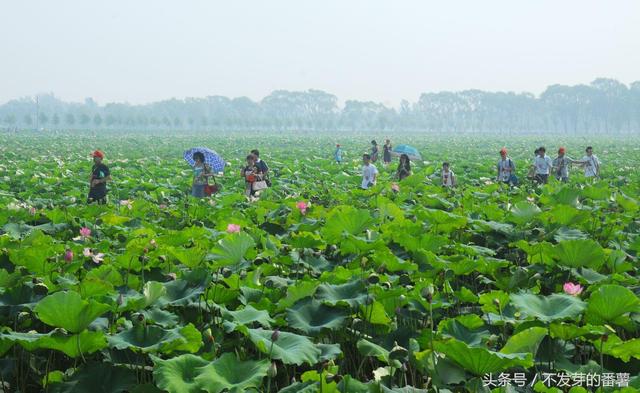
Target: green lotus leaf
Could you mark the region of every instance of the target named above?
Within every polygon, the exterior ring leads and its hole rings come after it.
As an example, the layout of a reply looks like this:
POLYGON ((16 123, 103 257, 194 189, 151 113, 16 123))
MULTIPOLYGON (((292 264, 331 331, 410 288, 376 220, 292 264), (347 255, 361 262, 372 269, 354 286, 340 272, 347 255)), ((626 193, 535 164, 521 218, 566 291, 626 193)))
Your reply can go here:
POLYGON ((522 312, 527 316, 536 318, 544 322, 550 322, 563 319, 574 318, 580 315, 587 305, 577 297, 561 294, 553 294, 549 296, 539 296, 531 294, 511 294, 511 302, 522 312))
POLYGON ((256 310, 252 305, 248 305, 243 308, 235 311, 231 311, 224 309, 221 311, 224 318, 230 320, 236 324, 250 326, 254 323, 257 323, 266 328, 270 328, 275 321, 270 317, 268 312, 263 310, 256 310))
POLYGON ((534 358, 543 339, 548 334, 548 330, 542 327, 531 327, 511 336, 507 341, 503 348, 499 352, 507 354, 522 353, 530 353, 534 358))
POLYGON ((346 319, 350 314, 346 309, 331 307, 318 301, 311 299, 306 299, 297 303, 287 311, 287 321, 290 326, 303 332, 310 335, 318 335, 327 330, 335 331, 343 326, 346 319))
POLYGON ((334 306, 344 304, 354 308, 365 303, 368 297, 364 284, 360 280, 354 281, 339 285, 326 284, 322 284, 316 289, 315 298, 327 304, 334 306))
POLYGON ((53 264, 47 260, 49 257, 61 254, 65 248, 60 244, 56 243, 54 239, 38 230, 30 233, 21 243, 19 248, 9 250, 9 258, 11 262, 17 266, 23 266, 29 271, 38 274, 46 274, 52 269, 53 264))
POLYGON ((571 340, 580 337, 599 337, 605 334, 605 328, 602 326, 584 325, 586 326, 577 326, 573 324, 565 323, 558 323, 554 322, 549 326, 550 332, 552 338, 559 338, 563 340, 571 340))
POLYGON ((146 353, 153 352, 170 353, 176 351, 183 351, 195 353, 202 345, 202 337, 200 332, 191 324, 169 330, 156 326, 139 324, 108 338, 109 345, 117 349, 129 349, 146 353))
POLYGON ((467 217, 450 213, 443 210, 433 209, 419 209, 416 213, 419 218, 427 221, 432 226, 438 230, 438 232, 443 232, 448 233, 458 229, 463 228, 467 225, 468 221, 467 217))
POLYGON ((323 237, 329 243, 335 244, 340 242, 344 234, 348 234, 356 236, 365 231, 374 221, 369 211, 364 209, 359 209, 349 206, 338 206, 332 210, 327 217, 326 222, 322 230, 323 237))
POLYGON ((508 218, 510 221, 520 225, 525 224, 532 222, 537 215, 541 213, 540 207, 526 201, 521 201, 512 206, 508 218))
POLYGON ((342 351, 339 344, 321 344, 323 343, 317 345, 321 352, 319 358, 320 361, 324 361, 333 360, 341 356, 343 352, 342 351))
POLYGON ((239 264, 245 261, 244 257, 250 249, 254 247, 255 243, 252 237, 246 233, 242 232, 233 234, 220 240, 217 245, 212 251, 212 257, 216 262, 216 266, 220 267, 239 264))
POLYGON ((603 324, 607 323, 620 324, 626 322, 620 319, 625 315, 631 312, 640 312, 640 299, 629 289, 619 285, 602 285, 590 295, 586 312, 586 320, 591 323, 596 324, 603 324))
POLYGON ((553 222, 562 225, 569 226, 579 224, 589 219, 590 215, 588 211, 577 209, 577 208, 564 205, 555 205, 550 211, 544 214, 553 222))
POLYGON ((121 225, 131 220, 131 218, 130 217, 120 216, 112 213, 108 213, 101 216, 100 217, 100 218, 104 224, 111 225, 121 225))
POLYGON ((171 255, 181 263, 186 266, 193 268, 200 265, 204 260, 207 253, 205 249, 198 247, 186 248, 169 246, 167 249, 170 255, 171 255))
POLYGON ((533 366, 533 356, 530 354, 508 354, 490 351, 485 348, 475 347, 471 347, 464 343, 454 339, 442 342, 442 341, 433 342, 435 350, 443 354, 448 358, 456 363, 464 369, 477 376, 482 376, 489 373, 497 373, 515 367, 522 367, 527 368, 533 366))
POLYGON ((141 313, 147 321, 158 325, 164 328, 169 328, 173 327, 177 325, 179 321, 179 317, 175 314, 168 311, 157 308, 151 308, 141 311, 141 313))
POLYGON ((198 356, 190 354, 185 354, 165 360, 151 355, 154 365, 154 369, 153 374, 156 385, 160 388, 171 393, 202 393, 202 388, 201 383, 195 379, 201 375, 201 368, 210 363, 198 356))
POLYGON ((359 352, 364 356, 369 356, 377 358, 380 361, 392 366, 396 368, 401 367, 401 363, 398 360, 390 359, 390 351, 386 349, 379 345, 365 339, 359 339, 356 345, 359 352))
POLYGON ((625 362, 629 362, 631 358, 640 359, 640 338, 637 338, 626 341, 624 341, 615 335, 610 335, 607 340, 603 343, 601 338, 593 341, 594 347, 599 350, 602 346, 602 353, 608 355, 621 359, 625 362))
POLYGON ((267 374, 270 363, 267 358, 260 361, 239 361, 234 354, 226 353, 209 364, 198 369, 199 374, 194 379, 195 383, 199 383, 203 390, 210 393, 219 393, 225 391, 232 393, 239 393, 244 392, 250 388, 259 388, 262 380, 267 374))
POLYGON ((490 333, 487 329, 483 328, 470 329, 457 320, 453 319, 449 319, 442 322, 439 326, 439 330, 445 335, 456 339, 465 343, 470 346, 481 346, 484 339, 488 339, 490 333))
POLYGON ((157 303, 162 306, 168 305, 175 306, 185 306, 197 301, 201 294, 203 294, 205 290, 205 284, 200 282, 193 282, 181 279, 177 279, 164 284, 167 293, 158 300, 157 303))
POLYGON ((270 353, 271 358, 280 360, 285 364, 293 364, 300 365, 304 363, 312 365, 317 363, 318 359, 321 354, 321 350, 316 347, 308 337, 286 332, 279 332, 279 336, 276 341, 272 341, 272 337, 273 331, 258 329, 241 329, 250 339, 262 353, 269 355, 270 353))
POLYGON ((554 247, 554 256, 560 265, 574 268, 585 267, 591 268, 596 270, 605 263, 605 254, 603 248, 596 242, 590 239, 577 239, 562 241, 554 247))
POLYGON ((134 371, 123 367, 119 367, 106 363, 97 363, 93 362, 86 365, 77 371, 66 381, 62 383, 51 383, 49 391, 53 393, 117 393, 128 392, 137 384, 137 379, 134 371))
POLYGON ((16 332, 0 333, 0 348, 8 349, 15 343, 19 344, 28 351, 34 351, 38 349, 51 349, 60 351, 73 358, 79 357, 81 354, 90 354, 107 347, 107 341, 104 333, 100 332, 83 331, 77 335, 69 335, 55 330, 47 334, 37 333, 28 333, 16 332))
POLYGON ((72 333, 78 333, 87 328, 92 321, 110 309, 109 305, 100 303, 91 299, 87 300, 83 299, 77 292, 69 291, 65 292, 58 292, 48 296, 41 300, 36 306, 34 310, 40 320, 48 325, 63 328, 72 333))

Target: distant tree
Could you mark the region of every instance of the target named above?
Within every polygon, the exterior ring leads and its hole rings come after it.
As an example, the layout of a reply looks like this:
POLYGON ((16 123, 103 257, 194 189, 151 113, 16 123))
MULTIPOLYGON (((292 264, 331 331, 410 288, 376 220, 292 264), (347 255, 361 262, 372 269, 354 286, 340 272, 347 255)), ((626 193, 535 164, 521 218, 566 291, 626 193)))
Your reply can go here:
POLYGON ((5 124, 6 123, 11 126, 15 125, 17 121, 16 116, 12 113, 8 114, 4 117, 5 124))
POLYGON ((53 117, 52 118, 52 125, 56 127, 60 124, 60 118, 57 113, 54 113, 53 117))
MULTIPOLYGON (((91 117, 87 114, 86 113, 82 113, 80 116, 80 124, 84 126, 88 126, 91 121, 91 117)), ((100 120, 101 122, 101 119, 100 120)))
POLYGON ((102 123, 102 117, 98 114, 96 114, 93 119, 93 123, 96 127, 100 127, 102 123))
POLYGON ((31 126, 33 122, 32 117, 31 115, 27 114, 23 116, 23 123, 28 126, 31 126))
POLYGON ((44 125, 48 123, 49 119, 49 117, 44 113, 40 113, 38 119, 39 117, 39 121, 40 125, 44 125))
POLYGON ((65 123, 70 126, 76 125, 75 124, 76 120, 74 115, 72 114, 74 113, 67 113, 65 116, 65 123))

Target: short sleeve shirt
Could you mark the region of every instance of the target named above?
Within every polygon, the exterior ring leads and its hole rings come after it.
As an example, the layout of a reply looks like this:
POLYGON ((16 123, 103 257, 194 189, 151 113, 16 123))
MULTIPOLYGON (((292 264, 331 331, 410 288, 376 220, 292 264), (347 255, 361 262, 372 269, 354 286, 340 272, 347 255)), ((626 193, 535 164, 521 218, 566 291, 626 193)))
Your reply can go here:
POLYGON ((550 174, 550 170, 553 165, 551 158, 545 155, 544 157, 536 156, 535 161, 534 159, 535 170, 535 174, 546 175, 550 174))
MULTIPOLYGON (((92 180, 97 179, 102 179, 106 177, 110 176, 110 170, 105 164, 101 163, 93 166, 92 171, 92 180)), ((101 183, 91 188, 98 190, 106 190, 106 185, 105 183, 101 183)))
POLYGON ((594 155, 589 156, 585 155, 582 159, 582 160, 585 164, 584 171, 584 176, 587 177, 593 177, 597 176, 597 167, 601 166, 600 165, 600 162, 596 156, 594 155))
POLYGON ((499 180, 507 182, 508 181, 509 181, 513 171, 515 171, 515 166, 513 162, 510 158, 505 158, 507 159, 500 159, 498 162, 499 176, 499 180))
POLYGON ((368 165, 363 165, 362 170, 363 177, 361 186, 364 190, 369 188, 369 184, 375 184, 375 177, 378 173, 378 171, 374 164, 370 164, 368 165))

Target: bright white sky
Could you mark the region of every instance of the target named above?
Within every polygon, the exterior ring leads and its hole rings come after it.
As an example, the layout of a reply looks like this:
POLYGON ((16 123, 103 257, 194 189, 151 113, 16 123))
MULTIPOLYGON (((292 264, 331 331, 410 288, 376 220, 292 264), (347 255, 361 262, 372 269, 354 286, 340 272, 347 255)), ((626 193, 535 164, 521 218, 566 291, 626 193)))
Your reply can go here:
POLYGON ((4 1, 0 5, 0 103, 21 96, 50 92, 65 100, 79 101, 89 96, 101 103, 116 101, 140 103, 169 98, 202 97, 210 95, 245 96, 258 100, 276 89, 303 90, 311 88, 326 90, 343 99, 370 99, 396 106, 402 98, 414 101, 425 91, 477 89, 542 92, 547 85, 588 83, 597 77, 611 77, 627 83, 640 79, 640 0, 527 0, 225 0, 180 1, 156 0, 40 0, 4 1))

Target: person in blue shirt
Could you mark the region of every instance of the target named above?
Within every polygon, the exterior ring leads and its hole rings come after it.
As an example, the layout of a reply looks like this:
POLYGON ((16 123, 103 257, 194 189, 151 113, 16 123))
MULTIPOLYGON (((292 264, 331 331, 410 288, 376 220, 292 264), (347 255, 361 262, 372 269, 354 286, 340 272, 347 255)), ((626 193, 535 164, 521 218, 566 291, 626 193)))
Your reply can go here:
POLYGON ((334 158, 336 162, 336 163, 341 164, 342 160, 342 156, 343 152, 340 144, 336 144, 336 149, 334 153, 334 158))

